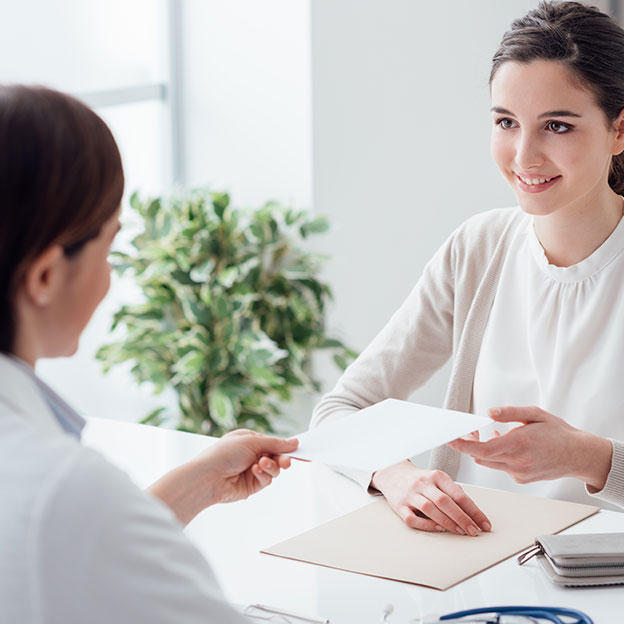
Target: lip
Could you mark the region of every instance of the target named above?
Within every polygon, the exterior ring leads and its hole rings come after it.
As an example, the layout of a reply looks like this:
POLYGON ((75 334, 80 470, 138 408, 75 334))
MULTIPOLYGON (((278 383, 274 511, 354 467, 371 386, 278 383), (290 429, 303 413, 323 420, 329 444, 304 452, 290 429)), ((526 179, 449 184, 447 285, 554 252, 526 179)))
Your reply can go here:
MULTIPOLYGON (((528 193, 539 193, 544 191, 548 189, 556 183, 561 177, 560 175, 554 177, 547 182, 540 184, 536 185, 530 184, 532 185, 527 184, 522 181, 517 173, 513 173, 516 179, 516 182, 520 189, 528 193)), ((545 178, 550 176, 527 175, 522 177, 534 179, 543 177, 545 178)))

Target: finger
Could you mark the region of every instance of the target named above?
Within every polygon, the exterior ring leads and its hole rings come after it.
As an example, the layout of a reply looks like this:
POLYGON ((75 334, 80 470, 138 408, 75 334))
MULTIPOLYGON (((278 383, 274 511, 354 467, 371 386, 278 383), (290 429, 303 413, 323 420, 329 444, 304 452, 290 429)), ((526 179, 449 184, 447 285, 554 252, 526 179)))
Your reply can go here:
POLYGON ((411 528, 432 532, 444 532, 445 529, 440 525, 428 518, 416 515, 413 510, 408 506, 401 506, 396 512, 399 517, 405 522, 405 524, 411 528))
MULTIPOLYGON (((448 496, 436 488, 431 488, 428 492, 426 491, 421 494, 417 495, 410 501, 410 505, 447 531, 460 535, 472 534, 460 525, 447 511, 453 503, 448 496)), ((472 525, 472 533, 478 534, 478 526, 472 525)), ((464 515, 462 511, 458 510, 457 516, 464 515)), ((470 519, 468 518, 468 524, 470 524, 470 519)))
MULTIPOLYGON (((474 441, 480 441, 480 436, 479 431, 474 431, 470 433, 457 439, 457 440, 474 441)), ((452 445, 454 441, 449 442, 449 446, 453 446, 452 445)))
POLYGON ((277 455, 292 452, 298 447, 298 440, 295 438, 285 440, 278 438, 261 434, 259 434, 252 440, 255 446, 259 455, 264 454, 277 455))
POLYGON ((513 430, 506 434, 495 437, 485 442, 473 442, 465 440, 455 440, 450 446, 455 450, 469 455, 476 459, 490 460, 496 457, 513 451, 517 440, 517 430, 513 430))
POLYGON ((437 515, 430 516, 427 507, 423 507, 423 511, 429 516, 437 522, 442 524, 446 528, 458 534, 469 535, 474 536, 478 535, 480 527, 447 493, 432 485, 424 490, 422 493, 428 500, 432 506, 436 508, 443 518, 437 515), (443 519, 448 517, 448 521, 443 519))
MULTIPOLYGON (((438 476, 437 482, 438 488, 449 496, 457 507, 462 510, 463 513, 470 518, 471 523, 476 524, 478 528, 484 531, 491 531, 491 523, 486 515, 466 493, 461 487, 450 479, 446 473, 442 473, 443 477, 438 476)), ((466 524, 465 520, 461 517, 451 516, 464 530, 468 531, 470 524, 466 524)))
POLYGON ((273 478, 279 476, 280 468, 277 462, 267 457, 262 457, 258 462, 258 464, 262 470, 268 474, 273 478))
POLYGON ((277 457, 277 461, 281 469, 286 469, 290 467, 291 463, 291 458, 288 456, 282 455, 277 457))
POLYGON ((539 480, 543 480, 543 475, 532 473, 520 469, 503 462, 485 461, 474 461, 478 464, 493 469, 505 472, 511 476, 516 483, 527 484, 539 480))
POLYGON ((533 406, 505 406, 491 408, 488 412, 489 416, 494 420, 500 422, 520 422, 527 423, 544 421, 549 414, 537 407, 533 406))
POLYGON ((508 463, 500 461, 496 461, 484 460, 475 459, 475 463, 479 465, 494 469, 503 471, 508 472, 514 469, 508 463))
POLYGON ((252 472, 256 479, 259 485, 259 489, 266 487, 272 482, 271 476, 264 471, 257 463, 252 466, 252 472))

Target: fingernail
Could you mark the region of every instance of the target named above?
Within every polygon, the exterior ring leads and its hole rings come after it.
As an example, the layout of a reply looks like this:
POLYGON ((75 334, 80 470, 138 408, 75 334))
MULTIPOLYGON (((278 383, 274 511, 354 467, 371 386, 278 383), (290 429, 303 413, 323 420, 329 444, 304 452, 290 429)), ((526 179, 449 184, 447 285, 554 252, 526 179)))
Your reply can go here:
POLYGON ((501 409, 499 408, 493 408, 489 410, 491 416, 496 417, 502 416, 501 415, 501 409))
POLYGON ((445 530, 442 526, 438 525, 436 525, 435 528, 435 530, 441 532, 445 531, 445 530))
POLYGON ((486 531, 490 531, 491 529, 491 524, 488 522, 484 522, 482 526, 483 530, 486 531))
POLYGON ((463 529, 461 527, 457 526, 456 525, 456 529, 459 534, 464 535, 465 535, 465 533, 463 529))
POLYGON ((478 530, 473 526, 469 526, 468 531, 471 536, 473 536, 473 537, 478 535, 478 530))

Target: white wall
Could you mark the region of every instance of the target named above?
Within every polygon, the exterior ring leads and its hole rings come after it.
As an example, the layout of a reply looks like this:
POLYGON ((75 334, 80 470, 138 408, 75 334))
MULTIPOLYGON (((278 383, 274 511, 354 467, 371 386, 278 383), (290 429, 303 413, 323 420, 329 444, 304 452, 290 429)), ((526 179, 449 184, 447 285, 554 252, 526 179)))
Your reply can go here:
MULTIPOLYGON (((475 212, 513 204, 515 199, 489 158, 490 118, 488 80, 491 56, 512 19, 537 5, 537 0, 417 2, 408 0, 313 0, 311 26, 313 72, 314 192, 316 211, 330 216, 334 229, 322 245, 334 258, 326 273, 334 288, 336 301, 330 317, 331 327, 357 349, 362 349, 379 330, 413 287, 426 261, 456 226, 475 212)), ((440 405, 443 399, 447 373, 442 373, 414 396, 421 402, 440 405)), ((326 365, 322 371, 329 387, 338 375, 326 365)))

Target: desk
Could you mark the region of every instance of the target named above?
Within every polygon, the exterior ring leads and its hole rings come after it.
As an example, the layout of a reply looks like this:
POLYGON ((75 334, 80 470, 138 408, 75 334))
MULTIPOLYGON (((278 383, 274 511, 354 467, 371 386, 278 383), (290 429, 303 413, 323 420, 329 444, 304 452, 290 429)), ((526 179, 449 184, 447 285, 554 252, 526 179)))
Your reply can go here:
MULTIPOLYGON (((187 534, 211 563, 229 600, 238 604, 262 603, 330 619, 331 624, 376 624, 384 607, 391 602, 395 609, 388 623, 402 624, 415 617, 470 608, 505 604, 565 606, 585 611, 599 624, 612 624, 623 620, 624 587, 574 589, 557 587, 548 581, 534 560, 521 567, 511 558, 443 592, 436 590, 341 571, 260 554, 259 550, 369 503, 371 499, 356 484, 320 465, 293 462, 293 466, 282 474, 271 486, 246 501, 212 507, 200 514, 186 528, 187 534)), ((215 441, 207 437, 134 424, 93 418, 88 423, 83 434, 84 445, 96 448, 113 463, 125 470, 140 487, 146 487, 166 471, 187 460, 215 441)), ((568 530, 575 533, 624 531, 624 515, 618 512, 602 511, 568 530)))

